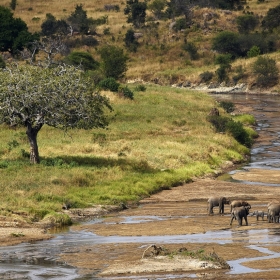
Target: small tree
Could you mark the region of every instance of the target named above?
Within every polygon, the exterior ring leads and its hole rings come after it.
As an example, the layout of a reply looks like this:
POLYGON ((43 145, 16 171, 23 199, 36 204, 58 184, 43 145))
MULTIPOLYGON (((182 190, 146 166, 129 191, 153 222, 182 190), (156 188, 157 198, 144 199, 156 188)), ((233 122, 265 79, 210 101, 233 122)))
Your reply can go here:
POLYGON ((83 34, 87 34, 90 28, 90 24, 91 24, 93 20, 88 18, 87 16, 87 12, 83 9, 83 5, 81 3, 80 5, 76 5, 75 10, 67 19, 72 28, 72 30, 75 30, 83 34))
POLYGON ((257 81, 256 81, 259 86, 264 87, 273 86, 277 84, 279 79, 278 74, 279 76, 279 70, 276 65, 276 61, 274 59, 264 56, 259 56, 253 65, 253 72, 257 77, 257 81))
POLYGON ((146 2, 140 2, 137 0, 127 0, 127 5, 125 9, 124 10, 124 14, 129 16, 128 17, 127 22, 130 23, 131 23, 137 28, 138 28, 144 25, 146 17, 146 14, 147 6, 146 2))
POLYGON ((219 82, 221 82, 227 80, 228 80, 228 72, 231 68, 231 55, 229 54, 225 54, 227 55, 221 55, 217 56, 215 60, 215 64, 219 64, 221 66, 217 69, 216 74, 217 72, 219 82))
POLYGON ((69 26, 66 21, 62 20, 56 20, 56 19, 52 14, 48 13, 47 15, 46 13, 46 20, 42 23, 41 27, 41 31, 42 35, 47 36, 49 36, 55 34, 62 34, 67 35, 65 34, 69 33, 69 26))
POLYGON ((95 70, 99 67, 99 63, 92 57, 92 55, 86 52, 82 52, 74 51, 66 57, 66 62, 69 64, 76 66, 81 66, 85 71, 90 70, 95 70))
POLYGON ((14 11, 16 8, 17 4, 17 0, 11 0, 10 4, 10 8, 14 11))
POLYGON ((257 18, 254 15, 248 14, 237 17, 236 19, 238 30, 241 33, 247 34, 252 31, 256 28, 259 22, 257 18))
POLYGON ((156 19, 161 19, 162 15, 163 15, 163 11, 165 8, 167 4, 167 0, 153 0, 148 6, 148 7, 152 12, 154 15, 156 19))
POLYGON ((280 5, 279 5, 274 8, 269 9, 266 16, 264 18, 262 22, 262 26, 263 28, 268 30, 272 32, 273 29, 279 27, 280 25, 280 16, 279 18, 280 10, 280 5))
POLYGON ((138 41, 137 40, 134 35, 134 33, 135 33, 133 29, 129 29, 126 34, 125 37, 124 41, 125 43, 126 48, 130 51, 135 52, 136 52, 139 45, 138 41))
POLYGON ((250 58, 255 57, 259 55, 260 55, 261 52, 259 47, 257 46, 253 46, 247 53, 247 57, 250 58))
POLYGON ((212 50, 213 49, 221 53, 226 53, 230 54, 234 57, 239 56, 240 54, 240 45, 239 38, 238 34, 230 31, 221 31, 217 36, 213 38, 212 46, 212 50))
POLYGON ((28 32, 28 28, 26 23, 19 18, 14 18, 12 13, 10 9, 2 6, 0 6, 0 51, 7 51, 14 54, 19 50, 23 50, 24 47, 31 41, 38 39, 38 35, 28 32))
POLYGON ((105 113, 105 109, 112 109, 107 98, 94 91, 91 82, 82 75, 81 72, 73 67, 60 66, 55 68, 44 68, 32 66, 25 66, 23 67, 12 67, 5 71, 0 71, 0 122, 10 125, 21 125, 26 128, 26 132, 30 145, 30 162, 33 164, 40 162, 37 140, 37 135, 43 125, 47 125, 65 130, 73 128, 84 128, 82 129, 102 128, 106 127, 108 123, 105 113))
POLYGON ((108 45, 101 48, 99 52, 100 52, 101 58, 102 60, 101 67, 103 71, 105 77, 109 78, 110 77, 114 78, 117 80, 120 78, 124 77, 125 73, 127 69, 127 64, 128 56, 124 53, 123 49, 116 46, 112 46, 108 45))

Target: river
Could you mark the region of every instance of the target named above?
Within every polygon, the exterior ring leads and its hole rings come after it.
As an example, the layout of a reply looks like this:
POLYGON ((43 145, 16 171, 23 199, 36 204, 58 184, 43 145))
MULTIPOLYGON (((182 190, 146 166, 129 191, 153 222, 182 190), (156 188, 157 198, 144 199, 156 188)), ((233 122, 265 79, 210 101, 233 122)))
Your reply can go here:
MULTIPOLYGON (((29 279, 33 280, 50 279, 62 280, 83 279, 181 279, 198 278, 196 274, 188 273, 178 275, 170 273, 150 276, 136 275, 123 278, 115 277, 101 277, 97 275, 113 260, 117 258, 111 249, 101 256, 107 259, 106 265, 102 264, 89 272, 81 273, 81 267, 75 265, 75 259, 68 263, 60 255, 74 255, 86 248, 84 252, 91 251, 93 256, 98 255, 99 246, 126 244, 141 244, 142 247, 151 244, 180 244, 186 242, 204 244, 209 243, 223 245, 230 244, 234 242, 245 244, 249 248, 265 255, 261 256, 243 257, 228 261, 232 269, 226 275, 233 275, 255 273, 262 270, 241 265, 245 261, 269 260, 280 258, 280 252, 272 250, 264 246, 280 244, 280 228, 266 228, 237 231, 225 230, 210 230, 202 233, 184 234, 167 234, 163 235, 153 234, 148 235, 134 234, 121 236, 117 234, 108 236, 85 230, 80 230, 70 227, 58 233, 54 234, 54 238, 50 240, 7 247, 0 247, 0 279, 29 279)), ((220 94, 213 97, 219 100, 228 100, 236 104, 245 105, 253 109, 249 112, 254 115, 257 121, 257 133, 270 137, 262 137, 265 141, 256 141, 251 150, 251 162, 244 166, 242 170, 249 170, 253 168, 276 170, 280 170, 280 109, 280 97, 272 95, 220 94)), ((118 216, 118 221, 109 218, 97 219, 84 224, 86 226, 100 227, 104 229, 115 226, 143 225, 152 223, 191 219, 191 216, 185 216, 181 213, 166 215, 155 215, 152 211, 152 203, 141 205, 143 210, 148 207, 149 215, 143 215, 140 208, 133 214, 126 216, 125 213, 118 216)), ((173 207, 170 203, 159 206, 168 210, 173 207)), ((177 208, 181 202, 176 201, 177 208)), ((241 171, 236 169, 232 174, 241 171)), ((280 182, 274 186, 280 186, 280 182)), ((278 268, 272 268, 275 272, 278 268)), ((253 182, 242 182, 251 184, 253 182)))

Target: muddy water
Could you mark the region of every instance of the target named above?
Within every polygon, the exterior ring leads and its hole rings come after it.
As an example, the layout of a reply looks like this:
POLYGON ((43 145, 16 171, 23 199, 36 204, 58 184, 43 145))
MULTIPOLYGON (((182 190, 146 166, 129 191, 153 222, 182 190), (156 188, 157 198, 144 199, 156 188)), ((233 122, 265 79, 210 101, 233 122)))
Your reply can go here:
MULTIPOLYGON (((102 234, 102 228, 108 229, 115 226, 135 226, 140 224, 144 227, 151 224, 162 223, 165 227, 167 222, 175 222, 175 220, 188 221, 195 218, 192 214, 188 216, 179 214, 157 215, 151 211, 146 215, 141 214, 141 209, 128 215, 121 214, 116 218, 95 219, 84 226, 95 230, 78 230, 73 227, 56 234, 52 240, 18 245, 10 247, 0 247, 0 279, 55 279, 59 280, 86 279, 184 279, 200 278, 197 273, 162 273, 158 275, 139 275, 116 277, 103 277, 97 276, 117 258, 112 247, 116 250, 123 245, 139 248, 145 248, 151 244, 216 244, 221 247, 233 244, 239 244, 256 252, 256 256, 252 255, 240 256, 227 260, 231 267, 230 271, 224 272, 223 279, 227 279, 236 275, 253 275, 262 272, 278 272, 278 267, 262 268, 244 265, 249 262, 266 261, 273 261, 280 258, 280 250, 274 248, 279 248, 280 236, 280 226, 256 229, 252 227, 239 230, 232 230, 228 227, 223 229, 202 231, 204 233, 196 232, 189 234, 172 234, 160 235, 151 233, 145 235, 131 231, 130 235, 112 234, 102 234), (99 256, 105 259, 96 267, 83 271, 86 265, 80 265, 76 258, 83 258, 79 254, 89 252, 92 258, 99 256), (100 234, 97 229, 101 229, 100 234)), ((274 96, 249 96, 245 95, 216 95, 215 98, 231 100, 235 103, 253 108, 250 112, 255 116, 258 122, 257 131, 265 136, 261 142, 257 140, 252 150, 252 161, 242 169, 249 170, 254 168, 275 170, 280 168, 280 121, 280 109, 280 97, 274 96)), ((142 209, 146 214, 145 209, 152 206, 143 204, 142 209)), ((270 279, 265 277, 261 279, 270 279)))

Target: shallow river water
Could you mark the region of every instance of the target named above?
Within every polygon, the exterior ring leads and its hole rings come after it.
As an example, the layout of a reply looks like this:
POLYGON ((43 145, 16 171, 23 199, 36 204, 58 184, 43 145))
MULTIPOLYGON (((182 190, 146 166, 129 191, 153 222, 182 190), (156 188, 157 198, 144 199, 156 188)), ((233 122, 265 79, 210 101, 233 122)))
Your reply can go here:
MULTIPOLYGON (((185 243, 187 238, 189 243, 209 243, 226 244, 231 243, 234 238, 234 242, 248 242, 248 247, 266 254, 265 256, 248 259, 240 259, 228 262, 231 268, 228 274, 255 273, 259 269, 253 269, 242 265, 243 262, 252 260, 280 258, 280 253, 269 250, 266 246, 280 243, 280 226, 279 229, 262 229, 242 230, 238 231, 224 230, 186 235, 142 236, 103 236, 85 231, 75 231, 70 228, 63 232, 57 233, 53 239, 41 242, 24 244, 8 247, 0 247, 0 279, 30 279, 34 280, 49 279, 63 280, 82 279, 121 279, 117 277, 105 278, 107 277, 99 278, 94 274, 85 276, 80 275, 77 269, 59 260, 59 254, 74 253, 77 247, 89 244, 144 243, 149 244, 157 242, 162 244, 167 243, 185 243)), ((259 133, 270 136, 270 140, 265 143, 256 142, 252 149, 251 162, 242 169, 256 168, 267 169, 280 169, 280 97, 276 96, 272 96, 237 94, 235 95, 214 95, 218 100, 223 99, 233 101, 234 103, 247 104, 254 109, 250 112, 256 117, 258 124, 257 129, 259 133)), ((165 219, 169 217, 155 216, 122 216, 122 223, 132 224, 133 223, 143 223, 165 219)), ((126 277, 126 279, 175 279, 179 277, 174 274, 159 275, 161 276, 134 276, 126 277)), ((89 224, 96 223, 106 223, 106 218, 90 221, 89 224)), ((195 278, 196 274, 186 273, 186 277, 195 278)), ((182 279, 182 273, 179 278, 182 279)))

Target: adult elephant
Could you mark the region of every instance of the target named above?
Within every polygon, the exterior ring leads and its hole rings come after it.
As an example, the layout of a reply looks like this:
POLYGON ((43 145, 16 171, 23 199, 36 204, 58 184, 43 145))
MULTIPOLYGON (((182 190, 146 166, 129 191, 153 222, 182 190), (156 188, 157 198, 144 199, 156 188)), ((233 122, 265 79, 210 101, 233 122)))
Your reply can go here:
POLYGON ((230 205, 231 207, 230 211, 232 212, 233 208, 238 207, 244 206, 246 207, 250 207, 249 210, 251 207, 251 206, 248 202, 240 200, 233 200, 230 205))
POLYGON ((239 226, 242 226, 242 220, 244 219, 246 223, 246 226, 248 226, 248 222, 247 217, 248 216, 250 207, 248 206, 243 206, 239 207, 236 207, 232 210, 231 215, 231 220, 230 225, 232 225, 233 219, 236 219, 238 222, 239 226))
POLYGON ((279 223, 280 207, 280 203, 272 203, 268 205, 268 210, 267 219, 269 223, 272 222, 276 223, 277 222, 279 223))
POLYGON ((224 205, 230 203, 230 200, 225 197, 210 197, 207 202, 208 204, 208 209, 207 207, 208 213, 209 215, 214 213, 213 211, 213 207, 219 207, 219 214, 223 214, 224 212, 224 205))

